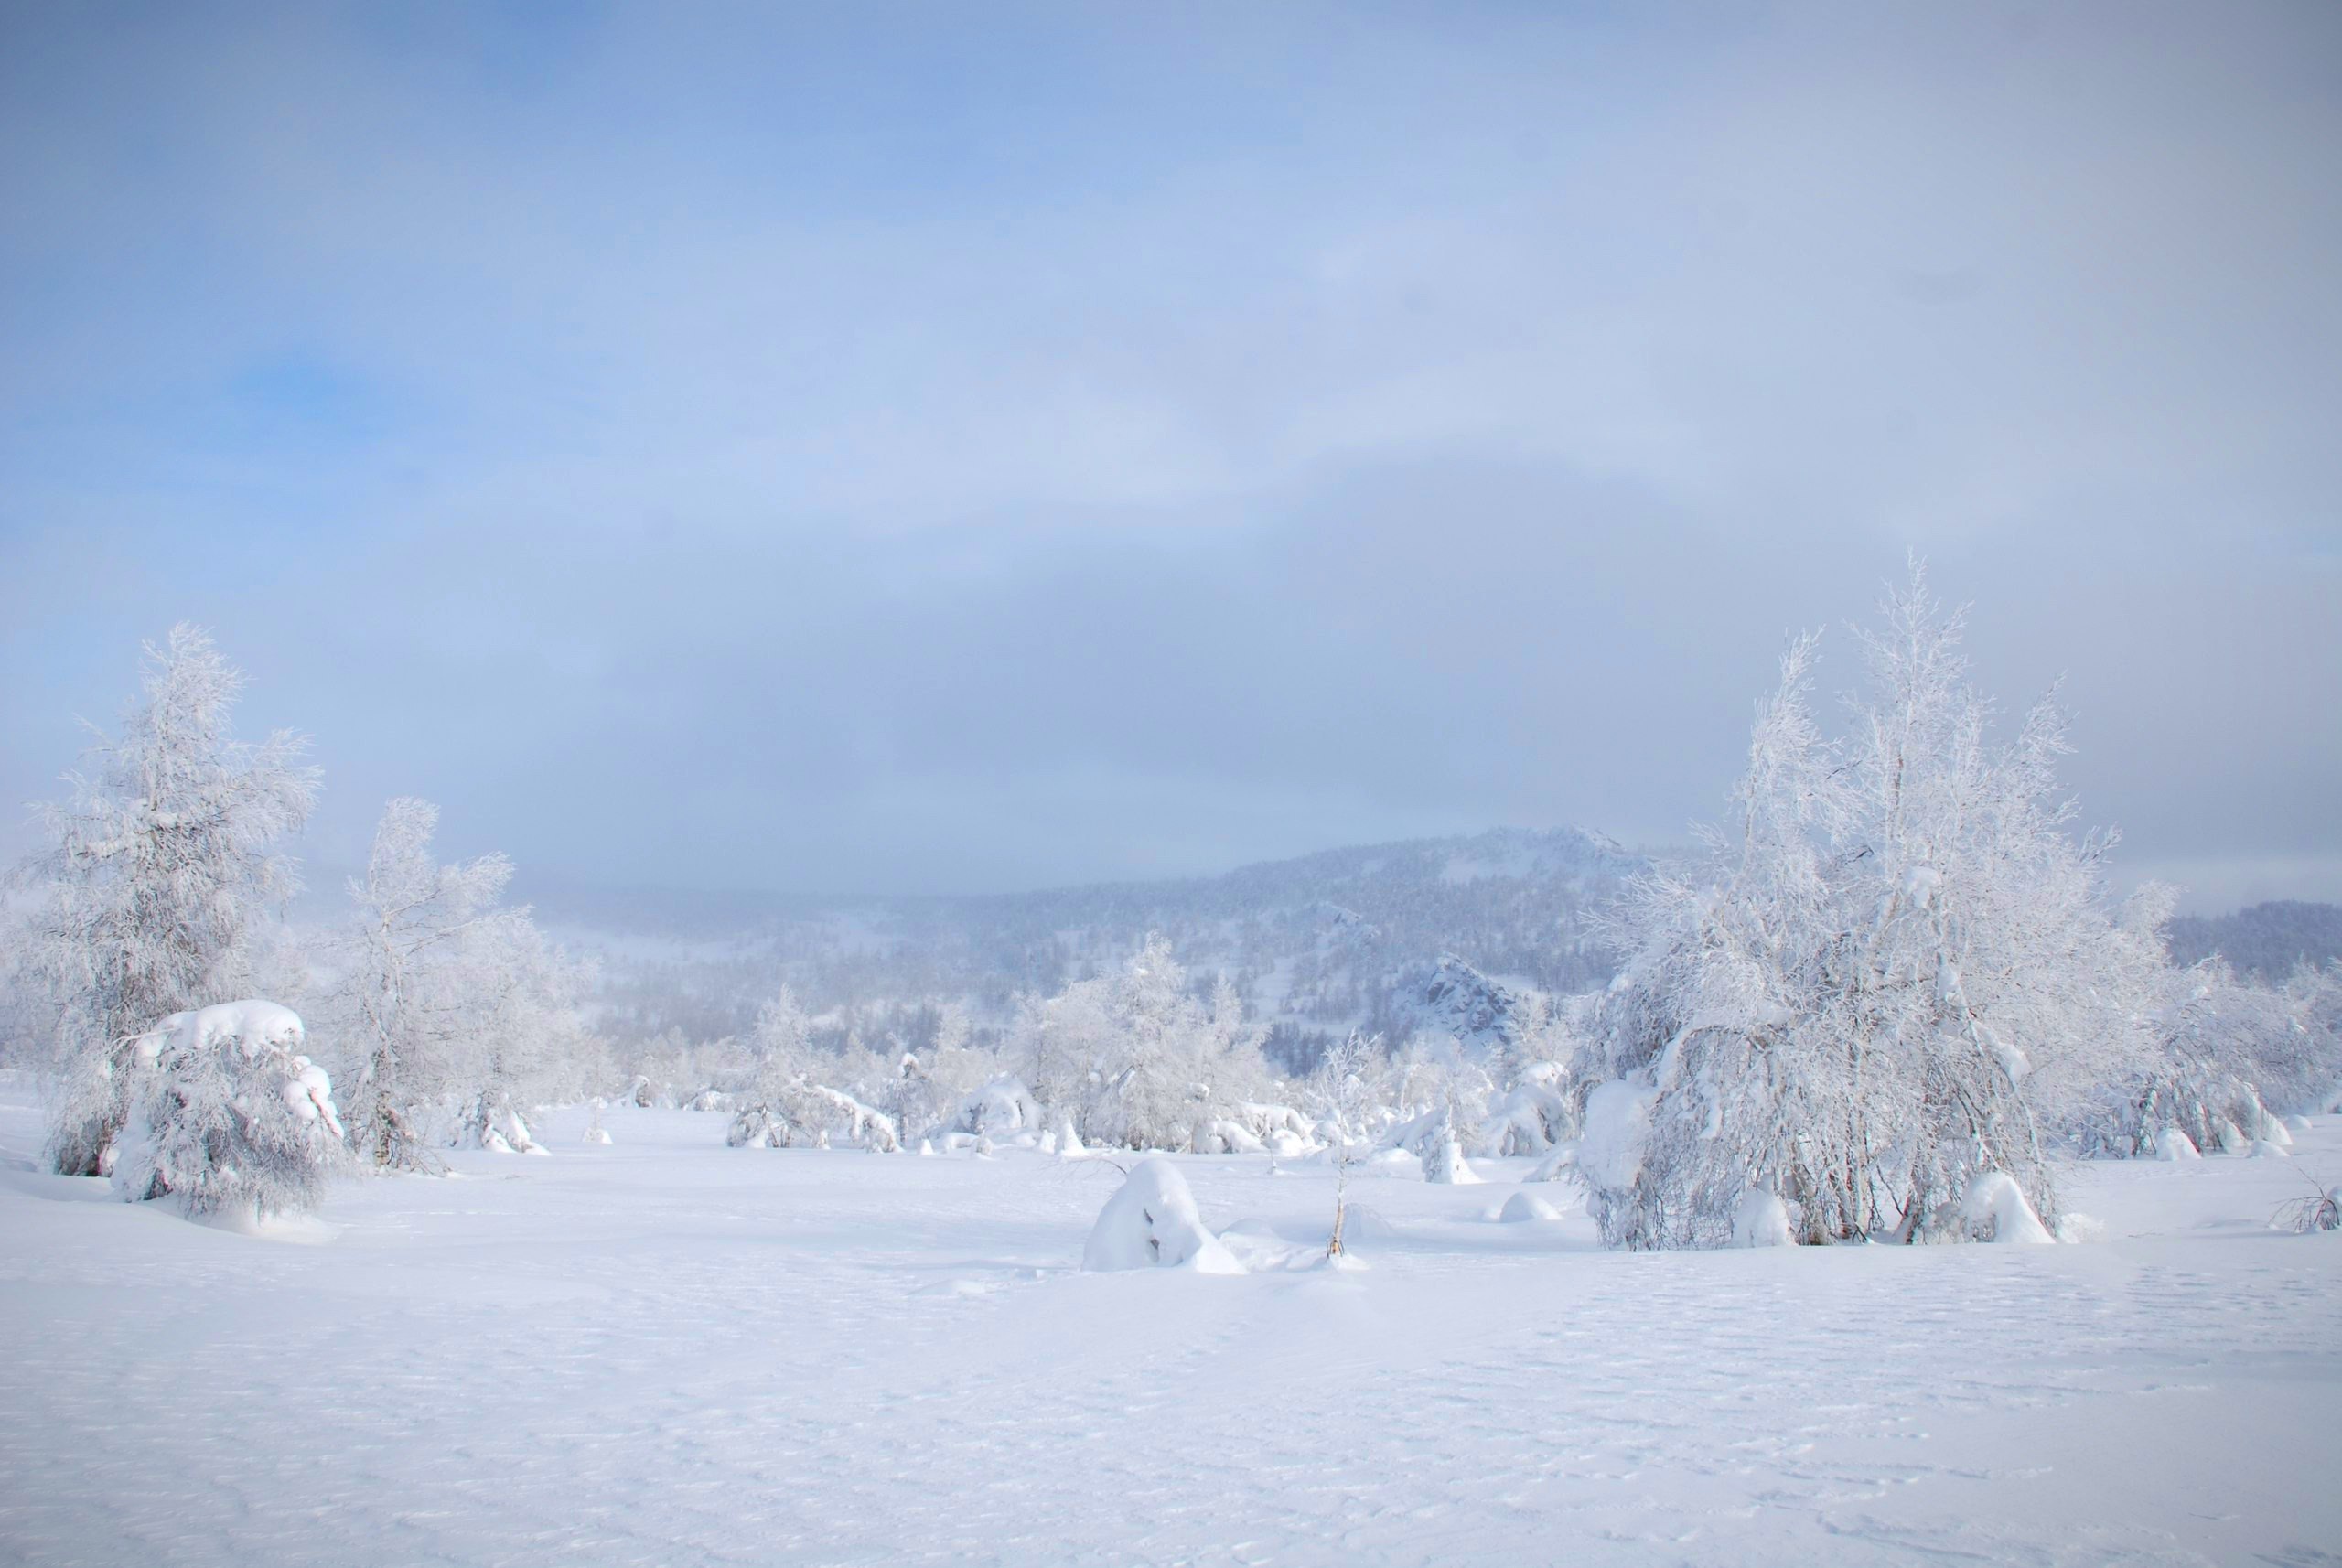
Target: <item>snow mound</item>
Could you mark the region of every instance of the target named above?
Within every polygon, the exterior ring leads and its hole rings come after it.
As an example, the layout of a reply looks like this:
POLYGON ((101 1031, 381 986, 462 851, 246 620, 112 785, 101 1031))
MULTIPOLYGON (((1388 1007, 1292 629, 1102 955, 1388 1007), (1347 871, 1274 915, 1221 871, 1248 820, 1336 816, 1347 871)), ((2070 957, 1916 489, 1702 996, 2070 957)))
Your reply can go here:
POLYGON ((2167 1162, 2199 1160, 2203 1157, 2195 1143, 2186 1131, 2175 1125, 2166 1125, 2154 1136, 2154 1148, 2157 1157, 2167 1162))
POLYGON ((1733 1223, 1733 1246, 1744 1248, 1778 1247, 1796 1244, 1787 1205, 1777 1194, 1753 1189, 1745 1194, 1735 1208, 1733 1223))
POLYGON ((1509 1197, 1496 1216, 1499 1222, 1514 1223, 1557 1220, 1563 1217, 1559 1209, 1542 1197, 1524 1192, 1516 1192, 1509 1197))
POLYGON ((1961 1213, 1976 1240, 2010 1244, 2054 1244, 2055 1239, 2044 1225, 2014 1179, 2005 1172, 1982 1172, 1970 1182, 1961 1213))
POLYGON ((1266 1221, 1256 1218, 1241 1220, 1219 1232, 1219 1240, 1249 1273, 1287 1272, 1327 1267, 1329 1261, 1325 1240, 1316 1239, 1299 1243, 1288 1240, 1266 1221))
POLYGON ((1081 1268, 1092 1272, 1158 1267, 1182 1267, 1204 1273, 1240 1274, 1247 1272, 1243 1264, 1203 1225, 1189 1187, 1176 1168, 1166 1160, 1152 1158, 1141 1161, 1102 1208, 1085 1245, 1081 1268))
POLYGON ((2290 1149, 2268 1139, 2260 1139, 2252 1142, 2249 1151, 2250 1158, 2290 1158, 2290 1149))

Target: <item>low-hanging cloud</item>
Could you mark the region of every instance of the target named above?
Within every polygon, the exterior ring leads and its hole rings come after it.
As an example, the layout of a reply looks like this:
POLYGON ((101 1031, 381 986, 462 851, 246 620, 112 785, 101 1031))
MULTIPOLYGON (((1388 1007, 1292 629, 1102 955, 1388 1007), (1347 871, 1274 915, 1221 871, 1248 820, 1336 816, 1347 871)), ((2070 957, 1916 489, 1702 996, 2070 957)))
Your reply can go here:
POLYGON ((2309 5, 1857 15, 1835 9, 1341 17, 1296 7, 1194 16, 725 10, 17 13, 0 53, 0 529, 5 530, 7 784, 29 799, 70 759, 70 714, 107 717, 129 685, 134 641, 184 616, 209 622, 254 679, 247 716, 313 731, 332 789, 312 849, 349 859, 387 793, 440 798, 449 838, 573 877, 719 886, 949 890, 1193 870, 1350 839, 1552 820, 1660 840, 1715 811, 1782 634, 1860 618, 1912 547, 1975 613, 1979 671, 2013 704, 2066 674, 2086 817, 2126 825, 2128 866, 2184 874, 2203 899, 2342 890, 2336 425, 2338 24, 2309 5))

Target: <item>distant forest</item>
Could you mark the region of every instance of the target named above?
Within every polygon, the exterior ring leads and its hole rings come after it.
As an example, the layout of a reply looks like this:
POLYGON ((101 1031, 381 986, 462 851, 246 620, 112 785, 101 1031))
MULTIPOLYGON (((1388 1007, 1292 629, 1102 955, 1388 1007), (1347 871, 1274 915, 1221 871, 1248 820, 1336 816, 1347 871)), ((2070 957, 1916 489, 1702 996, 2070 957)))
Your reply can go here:
POLYGON ((2240 973, 2280 984, 2304 961, 2317 966, 2342 956, 2342 906, 2302 901, 2276 901, 2261 903, 2223 916, 2175 916, 2165 929, 2173 960, 2188 965, 2214 953, 2221 954, 2240 973))

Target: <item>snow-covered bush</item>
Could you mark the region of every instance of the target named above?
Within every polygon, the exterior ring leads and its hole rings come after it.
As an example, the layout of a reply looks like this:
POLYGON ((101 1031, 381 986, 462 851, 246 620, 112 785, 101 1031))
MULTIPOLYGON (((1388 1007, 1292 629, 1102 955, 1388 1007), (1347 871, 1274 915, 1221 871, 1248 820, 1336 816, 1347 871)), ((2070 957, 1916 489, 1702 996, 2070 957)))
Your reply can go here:
POLYGON ((1559 1143, 1576 1137, 1580 1130, 1578 1118, 1569 1098, 1567 1071, 1560 1063, 1541 1061, 1530 1064, 1511 1088, 1497 1100, 1480 1128, 1477 1141, 1481 1152, 1497 1156, 1542 1155, 1559 1143))
POLYGON ((1152 1158, 1141 1161, 1102 1208, 1086 1241, 1082 1263, 1084 1271, 1110 1271, 1155 1267, 1182 1267, 1204 1273, 1241 1274, 1246 1269, 1203 1224, 1190 1190, 1178 1170, 1166 1160, 1152 1158))
POLYGON ((1423 1179, 1430 1183, 1444 1185, 1477 1185, 1481 1179, 1471 1168, 1465 1157, 1451 1122, 1444 1126, 1431 1145, 1429 1153, 1423 1156, 1423 1179))
POLYGON ((1732 1244, 1742 1249, 1794 1245, 1795 1240, 1791 1216, 1785 1202, 1775 1194, 1752 1189, 1743 1196, 1734 1213, 1732 1244))
POLYGON ((2004 1171, 1981 1172, 1971 1180, 1958 1214, 1971 1239, 1982 1241, 2023 1244, 2051 1244, 2055 1240, 2014 1179, 2004 1171))
POLYGON ((980 1085, 962 1098, 937 1131, 987 1136, 998 1140, 1019 1133, 1038 1133, 1044 1124, 1045 1112, 1020 1079, 1001 1075, 980 1085))
POLYGON ((2342 1186, 2292 1200, 2281 1207, 2272 1222, 2275 1227, 2301 1233, 2342 1231, 2342 1186))
POLYGON ((342 1150, 342 1129, 327 1074, 299 1052, 306 1033, 297 1015, 270 1001, 248 1000, 173 1014, 126 1042, 123 1058, 126 1115, 112 1175, 116 1191, 132 1202, 169 1197, 190 1215, 240 1215, 256 1219, 316 1208, 342 1150))
POLYGON ((901 1149, 900 1129, 895 1119, 846 1092, 817 1080, 816 1072, 838 1063, 816 1052, 811 1043, 811 1022, 791 990, 785 986, 760 1012, 747 1044, 752 1064, 749 1081, 730 1101, 736 1112, 725 1140, 733 1147, 828 1146, 844 1141, 876 1152, 893 1153, 901 1149))
POLYGON ((242 680, 199 628, 178 625, 162 648, 145 647, 145 699, 126 714, 118 734, 93 747, 90 773, 70 775, 71 800, 38 808, 48 849, 18 868, 13 879, 35 896, 15 953, 20 993, 43 1014, 57 1115, 49 1149, 59 1174, 100 1176, 113 1170, 134 1078, 128 1043, 156 1019, 246 990, 251 983, 252 932, 260 910, 298 889, 292 864, 271 849, 308 817, 317 787, 315 769, 297 765, 305 743, 285 731, 254 746, 230 738, 229 719, 242 680))

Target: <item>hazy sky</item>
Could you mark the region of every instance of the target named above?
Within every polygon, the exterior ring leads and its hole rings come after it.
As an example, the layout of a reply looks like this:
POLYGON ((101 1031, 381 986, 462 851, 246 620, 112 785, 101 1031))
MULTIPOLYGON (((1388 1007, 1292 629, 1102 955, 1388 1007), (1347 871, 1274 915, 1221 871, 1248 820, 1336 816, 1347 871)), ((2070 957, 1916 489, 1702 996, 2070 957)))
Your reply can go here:
MULTIPOLYGON (((1784 634, 1862 618, 1913 547, 1973 614, 1978 668, 2012 707, 2066 673, 2085 819, 2123 826, 2125 867, 2188 883, 2198 904, 2342 894, 2342 17, 2336 5, 1211 6, 119 5, 0 3, 0 799, 44 797, 77 751, 76 714, 109 722, 134 688, 138 640, 194 618, 252 676, 241 724, 308 731, 328 790, 304 852, 328 865, 356 859, 385 796, 439 800, 450 854, 501 847, 538 872, 608 883, 947 892, 1203 870, 1369 838, 1574 821, 1649 843, 1718 811, 1784 634)), ((1824 679, 1854 673, 1841 635, 1824 679)))

